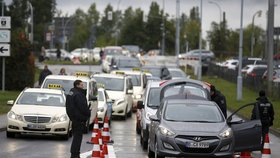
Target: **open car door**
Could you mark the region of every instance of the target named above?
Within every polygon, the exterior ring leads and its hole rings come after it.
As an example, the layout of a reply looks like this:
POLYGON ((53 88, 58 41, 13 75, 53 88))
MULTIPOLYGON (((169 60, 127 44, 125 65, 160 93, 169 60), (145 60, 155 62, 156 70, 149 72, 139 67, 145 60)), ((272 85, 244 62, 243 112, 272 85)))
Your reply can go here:
POLYGON ((251 103, 243 106, 230 115, 227 120, 228 125, 231 127, 233 131, 235 144, 234 149, 235 152, 250 151, 252 151, 261 150, 262 146, 261 139, 262 141, 261 135, 262 137, 262 127, 259 115, 259 111, 257 106, 255 107, 256 109, 257 115, 257 119, 253 120, 243 120, 239 118, 238 119, 240 120, 236 121, 232 121, 233 117, 236 116, 237 112, 238 112, 243 109, 250 106, 254 107, 256 103, 251 103))

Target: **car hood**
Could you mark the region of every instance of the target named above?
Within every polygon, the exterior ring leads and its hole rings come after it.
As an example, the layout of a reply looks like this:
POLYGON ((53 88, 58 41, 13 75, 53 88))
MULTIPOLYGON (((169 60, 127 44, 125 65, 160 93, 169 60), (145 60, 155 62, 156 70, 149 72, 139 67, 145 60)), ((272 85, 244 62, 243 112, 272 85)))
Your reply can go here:
POLYGON ((202 123, 184 122, 173 122, 169 121, 164 123, 166 124, 165 128, 166 127, 178 134, 181 133, 193 135, 194 134, 196 135, 200 133, 214 134, 218 134, 219 133, 225 128, 226 124, 225 122, 219 123, 202 123))
POLYGON ((115 100, 121 99, 125 97, 124 95, 125 95, 123 91, 111 91, 107 90, 107 93, 110 99, 115 100))
POLYGON ((15 112, 16 114, 23 115, 42 115, 55 116, 59 116, 65 114, 66 114, 66 108, 64 107, 45 106, 32 105, 16 105, 12 107, 11 111, 15 112))

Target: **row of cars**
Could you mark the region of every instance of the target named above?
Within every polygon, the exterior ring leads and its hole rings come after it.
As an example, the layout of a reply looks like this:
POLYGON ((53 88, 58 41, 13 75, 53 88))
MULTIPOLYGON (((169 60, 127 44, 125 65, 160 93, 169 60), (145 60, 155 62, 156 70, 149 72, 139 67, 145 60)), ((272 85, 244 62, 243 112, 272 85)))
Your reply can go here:
MULTIPOLYGON (((267 63, 260 58, 246 58, 242 60, 242 67, 241 72, 243 76, 243 77, 248 78, 246 77, 257 78, 267 79, 267 63)), ((226 68, 230 70, 237 70, 239 61, 236 59, 229 59, 224 62, 220 63, 216 63, 220 66, 224 68, 226 68)), ((273 81, 276 82, 280 82, 280 69, 279 65, 275 65, 275 66, 273 69, 273 81)))
POLYGON ((234 152, 260 150, 261 148, 261 123, 259 119, 246 121, 235 117, 236 113, 245 109, 249 106, 254 106, 254 104, 248 104, 243 106, 227 118, 225 118, 217 104, 210 100, 210 88, 209 84, 203 82, 184 78, 166 81, 155 81, 149 82, 143 96, 143 100, 138 102, 137 125, 140 136, 140 142, 143 148, 148 150, 148 157, 190 157, 221 157, 226 158, 232 157, 234 152))

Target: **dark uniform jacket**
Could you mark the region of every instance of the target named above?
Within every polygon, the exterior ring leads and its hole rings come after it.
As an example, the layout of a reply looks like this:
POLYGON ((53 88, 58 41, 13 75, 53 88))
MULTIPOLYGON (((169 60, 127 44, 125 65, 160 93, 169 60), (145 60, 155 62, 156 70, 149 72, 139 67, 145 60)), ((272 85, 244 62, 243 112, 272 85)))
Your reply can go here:
POLYGON ((226 100, 225 96, 220 92, 221 91, 215 90, 215 93, 211 96, 211 100, 215 102, 220 108, 222 112, 226 119, 227 117, 227 107, 226 100))
POLYGON ((268 127, 273 125, 274 115, 274 111, 272 103, 271 104, 267 98, 263 96, 264 97, 260 97, 255 100, 257 100, 256 105, 253 110, 252 114, 252 118, 250 119, 256 119, 256 106, 258 106, 260 119, 262 124, 263 128, 268 128, 268 127))
POLYGON ((69 117, 71 121, 73 121, 86 122, 89 118, 91 113, 88 106, 86 96, 84 93, 84 90, 79 88, 72 88, 67 96, 66 101, 66 108, 67 114, 69 117))

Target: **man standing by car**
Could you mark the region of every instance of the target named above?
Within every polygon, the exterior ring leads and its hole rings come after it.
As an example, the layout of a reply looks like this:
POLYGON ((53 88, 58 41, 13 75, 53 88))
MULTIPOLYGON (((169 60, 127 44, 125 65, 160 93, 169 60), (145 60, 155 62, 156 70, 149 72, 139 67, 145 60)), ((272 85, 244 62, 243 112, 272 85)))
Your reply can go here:
POLYGON ((39 86, 41 86, 41 84, 42 84, 44 80, 47 76, 52 74, 53 73, 49 70, 47 65, 45 65, 43 70, 41 72, 39 76, 39 86))
POLYGON ((72 122, 72 126, 73 138, 71 146, 71 158, 80 158, 80 149, 83 136, 84 128, 85 130, 86 123, 90 116, 90 111, 88 107, 85 91, 83 88, 83 82, 80 80, 75 80, 74 83, 74 88, 72 88, 67 96, 66 101, 66 110, 67 114, 72 122))
POLYGON ((61 61, 61 52, 60 48, 57 48, 56 52, 57 58, 57 60, 61 61))
POLYGON ((225 118, 227 118, 227 108, 226 99, 225 97, 220 91, 216 90, 215 86, 213 85, 211 85, 210 88, 211 100, 215 102, 216 102, 216 103, 220 108, 225 118))
POLYGON ((262 125, 262 147, 264 144, 265 137, 269 132, 269 127, 273 125, 274 115, 274 111, 272 103, 267 98, 264 90, 260 90, 262 91, 259 91, 259 97, 256 99, 257 101, 255 105, 253 111, 252 109, 252 114, 251 119, 257 119, 257 110, 258 108, 260 118, 262 125))

